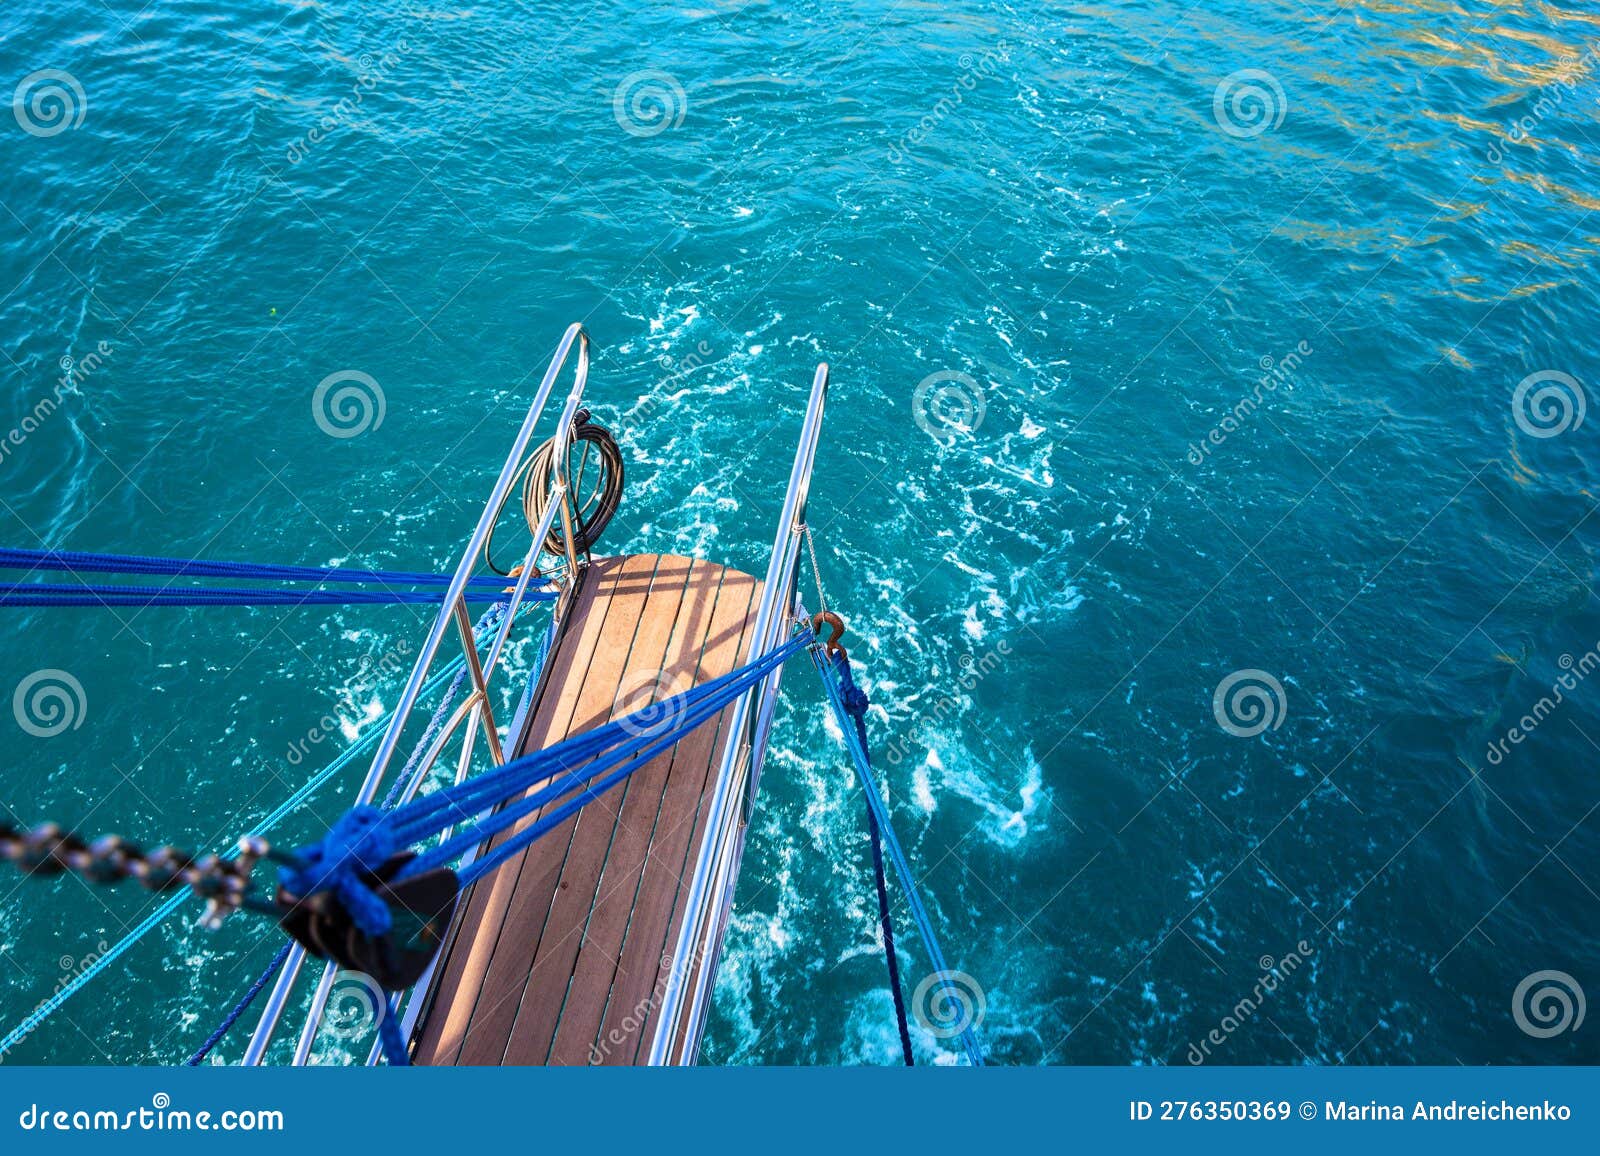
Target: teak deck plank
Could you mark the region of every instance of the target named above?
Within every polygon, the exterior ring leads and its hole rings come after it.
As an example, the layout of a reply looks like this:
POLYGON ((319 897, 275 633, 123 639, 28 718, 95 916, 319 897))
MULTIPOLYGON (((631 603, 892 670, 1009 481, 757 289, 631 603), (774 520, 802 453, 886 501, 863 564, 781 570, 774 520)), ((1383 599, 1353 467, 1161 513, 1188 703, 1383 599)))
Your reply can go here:
MULTIPOLYGON (((589 803, 522 853, 513 902, 499 931, 499 939, 457 1063, 494 1066, 506 1062, 510 1036, 520 1017, 531 969, 560 891, 558 887, 575 830, 593 809, 613 805, 609 798, 589 803)), ((652 608, 652 591, 661 599, 681 598, 681 577, 677 591, 654 586, 657 559, 651 556, 628 557, 621 568, 621 587, 611 592, 598 640, 587 667, 557 688, 553 725, 564 725, 564 734, 577 733, 608 721, 616 690, 627 675, 629 658, 647 624, 654 629, 663 612, 652 608)), ((647 637, 642 644, 659 655, 664 646, 647 637)), ((676 601, 667 616, 676 614, 676 601)))
MULTIPOLYGON (((432 1007, 418 1039, 416 1058, 419 1063, 456 1064, 476 1006, 476 993, 482 989, 502 924, 517 887, 521 857, 499 868, 468 894, 458 933, 440 969, 432 1007)), ((545 686, 566 687, 588 667, 609 602, 592 597, 592 590, 619 579, 623 559, 594 561, 584 578, 584 586, 569 615, 562 637, 547 658, 545 686)), ((557 726, 553 714, 559 702, 546 703, 544 694, 526 728, 530 741, 543 747, 565 736, 567 717, 557 726)), ((535 820, 531 815, 518 829, 535 820)))
MULTIPOLYGON (((647 859, 640 874, 637 896, 662 896, 662 902, 633 902, 625 941, 596 1041, 604 1062, 618 1064, 638 1063, 660 998, 662 975, 669 969, 679 922, 673 916, 694 866, 689 857, 698 844, 713 777, 729 738, 724 717, 692 734, 679 744, 671 780, 664 792, 647 859)), ((725 570, 711 632, 701 659, 700 681, 738 667, 746 651, 761 584, 747 574, 725 570)))
MULTIPOLYGON (((721 754, 719 719, 696 730, 638 774, 650 776, 625 801, 584 937, 595 948, 582 956, 552 1045, 548 1063, 632 1063, 637 1041, 628 1037, 624 1022, 642 1023, 649 1004, 659 1003, 660 993, 651 991, 662 959, 672 946, 665 941, 667 919, 678 890, 685 885, 683 862, 710 769, 721 754), (601 1020, 615 1009, 610 1025, 601 1020)), ((695 575, 706 588, 696 615, 679 615, 684 629, 664 669, 673 693, 737 667, 750 614, 754 579, 730 570, 695 575)))
MULTIPOLYGON (((640 1021, 629 1013, 655 985, 705 791, 723 744, 722 716, 702 726, 480 882, 468 898, 417 1037, 416 1062, 438 1064, 631 1063, 640 1055, 637 1038, 601 1046, 602 1030, 640 1021)), ((596 560, 590 566, 549 662, 518 753, 535 750, 733 670, 741 659, 758 584, 746 574, 686 558, 648 555, 596 560)))
MULTIPOLYGON (((530 970, 524 973, 519 1007, 500 1062, 512 1064, 545 1064, 580 950, 593 949, 582 935, 615 834, 618 812, 648 764, 614 791, 585 805, 568 822, 529 849, 528 865, 539 869, 534 878, 560 880, 553 888, 530 970)), ((585 731, 656 700, 661 671, 695 563, 685 559, 661 559, 638 616, 631 648, 615 655, 615 664, 596 656, 580 696, 579 715, 589 720, 576 728, 585 731)))

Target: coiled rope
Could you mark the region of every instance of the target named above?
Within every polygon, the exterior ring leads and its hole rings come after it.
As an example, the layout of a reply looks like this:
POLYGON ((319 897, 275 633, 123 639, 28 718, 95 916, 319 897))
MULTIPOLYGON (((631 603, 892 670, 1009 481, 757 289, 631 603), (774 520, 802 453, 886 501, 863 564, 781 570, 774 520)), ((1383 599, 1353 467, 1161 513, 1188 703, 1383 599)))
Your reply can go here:
MULTIPOLYGON (((609 430, 591 421, 589 411, 581 408, 576 415, 568 448, 569 492, 581 505, 574 511, 575 554, 586 554, 597 541, 618 508, 623 495, 624 465, 620 450, 609 430), (592 454, 597 460, 601 480, 590 497, 583 499, 583 481, 592 454), (576 471, 570 469, 572 449, 582 448, 576 471)), ((513 480, 513 489, 518 478, 522 484, 521 501, 524 517, 531 533, 542 524, 551 496, 550 481, 555 442, 553 438, 542 443, 523 462, 513 480)), ((563 532, 559 525, 553 525, 543 545, 544 551, 557 556, 565 553, 563 532)), ((493 528, 485 541, 482 556, 487 567, 499 575, 510 574, 493 560, 493 528)), ((497 522, 510 494, 509 490, 495 516, 497 522)))

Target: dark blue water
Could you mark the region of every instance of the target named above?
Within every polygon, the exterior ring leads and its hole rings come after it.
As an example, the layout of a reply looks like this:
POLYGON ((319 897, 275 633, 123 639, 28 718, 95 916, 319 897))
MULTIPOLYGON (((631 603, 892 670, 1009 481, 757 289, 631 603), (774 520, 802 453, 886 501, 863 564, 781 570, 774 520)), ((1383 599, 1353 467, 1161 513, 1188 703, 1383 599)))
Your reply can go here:
MULTIPOLYGON (((408 6, 46 4, 25 0, 0 15, 4 182, 0 187, 0 542, 289 562, 446 568, 456 556, 562 327, 581 319, 598 343, 589 396, 627 451, 629 490, 606 549, 688 551, 760 571, 814 363, 835 370, 812 518, 831 599, 850 619, 893 813, 952 960, 982 990, 982 1035, 1000 1063, 1542 1063, 1600 1059, 1597 1025, 1578 1022, 1574 990, 1600 991, 1600 691, 1596 551, 1595 280, 1598 18, 1576 3, 966 5, 408 6), (385 404, 330 437, 312 404, 320 382, 349 370, 375 382, 385 404)), ((13 818, 215 848, 249 826, 392 704, 425 618, 416 608, 8 612, 0 691, 59 670, 82 687, 65 728, 5 714, 0 800, 13 818)), ((719 1063, 890 1063, 896 1053, 859 801, 808 672, 789 680, 747 855, 704 1058, 719 1063)), ((218 934, 165 925, 13 1051, 16 1062, 171 1062, 195 1046, 272 951, 272 929, 238 919, 218 934)), ((17 1021, 152 907, 138 892, 92 893, 72 881, 0 887, 0 1022, 17 1021)), ((349 800, 353 775, 289 826, 303 838, 349 800)), ((920 1059, 953 1060, 953 1043, 917 1025, 920 1059)), ((929 969, 906 938, 908 988, 929 969)))

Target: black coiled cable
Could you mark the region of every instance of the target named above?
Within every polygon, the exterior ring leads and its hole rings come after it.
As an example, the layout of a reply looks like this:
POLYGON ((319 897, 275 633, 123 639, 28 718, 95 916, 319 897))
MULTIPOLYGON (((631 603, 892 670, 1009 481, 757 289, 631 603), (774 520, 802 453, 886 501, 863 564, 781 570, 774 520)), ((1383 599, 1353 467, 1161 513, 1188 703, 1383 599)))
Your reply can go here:
MULTIPOLYGON (((572 440, 568 450, 569 486, 574 501, 584 503, 576 509, 574 554, 588 554, 621 504, 624 481, 623 459, 619 447, 608 429, 592 421, 588 409, 580 409, 575 416, 572 440), (584 496, 583 480, 591 467, 601 470, 601 480, 587 500, 584 496), (579 450, 575 466, 572 453, 579 450)), ((555 441, 552 437, 534 450, 519 468, 523 512, 530 531, 536 530, 546 513, 550 496, 550 477, 555 441)), ((558 515, 543 546, 547 552, 560 556, 565 554, 563 523, 558 515)), ((493 529, 482 551, 485 563, 496 574, 509 575, 509 570, 501 568, 492 557, 493 529)), ((503 500, 496 522, 505 508, 503 500)))

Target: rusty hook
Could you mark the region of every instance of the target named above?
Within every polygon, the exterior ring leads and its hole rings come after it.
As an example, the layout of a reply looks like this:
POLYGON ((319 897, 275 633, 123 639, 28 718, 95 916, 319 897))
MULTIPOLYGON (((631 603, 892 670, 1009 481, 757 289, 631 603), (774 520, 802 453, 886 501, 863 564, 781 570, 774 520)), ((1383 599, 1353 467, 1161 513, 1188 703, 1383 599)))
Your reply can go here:
POLYGON ((831 611, 825 611, 814 614, 811 620, 811 626, 829 655, 838 654, 843 656, 847 653, 840 642, 845 632, 845 625, 839 615, 831 611), (830 638, 822 639, 820 629, 824 626, 831 627, 833 632, 830 638))

